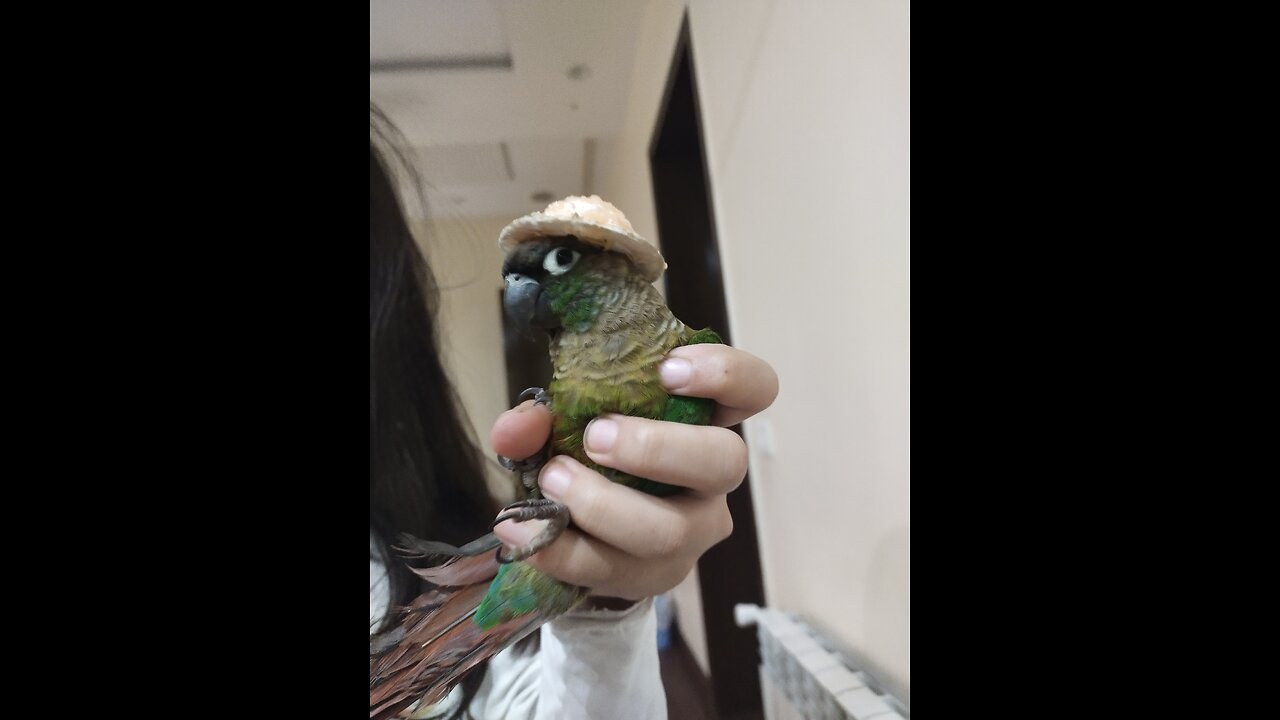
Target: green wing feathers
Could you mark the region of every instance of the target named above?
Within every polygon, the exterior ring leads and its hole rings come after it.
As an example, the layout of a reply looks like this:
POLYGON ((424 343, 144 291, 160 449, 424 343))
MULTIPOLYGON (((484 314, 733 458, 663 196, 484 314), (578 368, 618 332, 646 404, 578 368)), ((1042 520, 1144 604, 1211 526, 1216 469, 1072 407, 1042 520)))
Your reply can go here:
MULTIPOLYGON (((710 423, 714 411, 715 403, 710 399, 679 396, 669 396, 660 419, 666 421, 697 425, 706 425, 710 423)), ((710 328, 691 332, 683 345, 706 344, 723 344, 720 336, 710 328)))
MULTIPOLYGON (((716 404, 712 399, 669 395, 658 418, 664 421, 695 425, 706 425, 710 423, 716 404)), ((679 488, 669 485, 639 478, 632 478, 627 484, 636 489, 657 496, 666 496, 675 493, 679 488)), ((722 340, 718 334, 708 329, 691 332, 681 345, 686 345, 710 343, 721 344, 722 340)))
POLYGON ((692 332, 682 345, 707 344, 723 344, 721 337, 714 331, 708 328, 692 332))
POLYGON ((536 570, 524 562, 518 562, 500 567, 489 591, 478 606, 475 616, 475 622, 480 628, 487 630, 511 620, 537 612, 546 617, 554 617, 571 609, 587 595, 582 588, 564 584, 536 570))

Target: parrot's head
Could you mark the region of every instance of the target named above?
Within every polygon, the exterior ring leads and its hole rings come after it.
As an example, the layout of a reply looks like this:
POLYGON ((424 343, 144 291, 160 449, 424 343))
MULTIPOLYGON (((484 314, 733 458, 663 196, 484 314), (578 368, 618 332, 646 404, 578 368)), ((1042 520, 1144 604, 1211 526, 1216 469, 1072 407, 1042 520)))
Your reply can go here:
POLYGON ((506 256, 501 272, 505 281, 504 309, 513 322, 524 329, 538 328, 554 333, 557 329, 568 328, 581 331, 591 326, 599 312, 604 294, 600 292, 613 282, 620 281, 631 271, 630 262, 626 257, 580 241, 572 236, 538 238, 520 243, 506 256))

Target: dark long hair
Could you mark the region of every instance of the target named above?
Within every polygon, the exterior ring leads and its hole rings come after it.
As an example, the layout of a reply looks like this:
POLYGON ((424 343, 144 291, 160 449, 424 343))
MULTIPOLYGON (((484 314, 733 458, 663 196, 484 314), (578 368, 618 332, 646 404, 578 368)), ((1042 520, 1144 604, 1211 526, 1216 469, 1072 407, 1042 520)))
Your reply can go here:
MULTIPOLYGON (((395 162, 421 201, 422 192, 413 163, 403 154, 404 141, 382 113, 371 106, 370 177, 370 525, 388 575, 390 603, 379 630, 391 627, 394 608, 409 604, 425 587, 387 547, 402 533, 459 545, 485 534, 498 509, 485 485, 480 454, 469 434, 455 393, 444 371, 438 351, 434 314, 437 303, 437 285, 408 225, 389 161, 395 162)), ((465 684, 465 707, 484 673, 475 671, 465 684)))

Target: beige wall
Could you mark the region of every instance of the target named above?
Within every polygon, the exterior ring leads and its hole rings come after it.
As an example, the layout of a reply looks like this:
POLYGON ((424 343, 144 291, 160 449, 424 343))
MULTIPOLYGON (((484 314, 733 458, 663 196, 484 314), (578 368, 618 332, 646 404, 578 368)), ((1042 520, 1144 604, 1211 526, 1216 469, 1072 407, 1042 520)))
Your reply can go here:
MULTIPOLYGON (((734 342, 771 362, 781 377, 781 394, 771 410, 747 424, 767 598, 772 606, 797 613, 829 634, 909 704, 909 162, 909 3, 897 0, 737 0, 689 2, 694 57, 734 342)), ((652 0, 644 17, 624 132, 607 146, 599 191, 624 210, 642 235, 657 236, 646 154, 686 2, 679 0, 652 0)))

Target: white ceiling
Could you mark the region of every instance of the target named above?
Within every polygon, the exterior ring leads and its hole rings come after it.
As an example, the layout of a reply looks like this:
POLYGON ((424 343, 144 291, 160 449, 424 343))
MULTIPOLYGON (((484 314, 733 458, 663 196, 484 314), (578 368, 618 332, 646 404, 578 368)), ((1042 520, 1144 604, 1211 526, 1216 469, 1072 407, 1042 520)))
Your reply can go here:
POLYGON ((547 192, 556 198, 593 191, 601 157, 594 149, 621 129, 636 46, 634 41, 645 3, 630 0, 370 0, 370 98, 393 120, 416 150, 419 167, 428 182, 429 213, 437 217, 517 216, 544 207, 548 201, 531 199, 535 193, 547 192))

